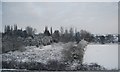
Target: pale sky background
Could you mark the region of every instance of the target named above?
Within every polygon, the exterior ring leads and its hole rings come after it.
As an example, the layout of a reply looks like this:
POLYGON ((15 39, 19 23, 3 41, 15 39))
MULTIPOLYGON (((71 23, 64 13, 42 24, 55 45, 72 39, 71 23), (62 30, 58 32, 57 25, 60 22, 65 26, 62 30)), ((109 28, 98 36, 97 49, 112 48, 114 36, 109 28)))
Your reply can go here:
POLYGON ((2 30, 2 2, 0 2, 0 33, 2 30))
POLYGON ((17 24, 19 27, 24 29, 26 26, 30 26, 37 29, 37 32, 43 32, 45 26, 51 27, 52 26, 54 30, 58 29, 59 30, 62 25, 64 28, 65 29, 69 29, 70 27, 77 28, 78 32, 79 31, 82 29, 83 29, 95 34, 101 34, 114 33, 118 33, 118 3, 116 2, 3 2, 2 5, 2 12, 0 12, 0 13, 2 16, 3 21, 2 23, 2 27, 3 29, 4 25, 12 25, 17 24))

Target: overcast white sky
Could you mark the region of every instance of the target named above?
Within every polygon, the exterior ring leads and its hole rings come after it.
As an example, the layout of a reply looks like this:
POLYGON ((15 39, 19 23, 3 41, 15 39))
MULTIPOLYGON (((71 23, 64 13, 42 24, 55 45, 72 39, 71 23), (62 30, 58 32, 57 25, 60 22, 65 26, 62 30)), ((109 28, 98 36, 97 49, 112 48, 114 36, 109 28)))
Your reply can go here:
POLYGON ((4 3, 3 1, 2 6, 2 14, 1 12, 3 21, 2 23, 2 27, 4 27, 4 25, 12 25, 17 24, 19 27, 24 29, 27 26, 31 26, 34 28, 36 28, 38 33, 41 32, 43 32, 45 26, 51 27, 52 26, 54 30, 57 29, 58 29, 62 26, 65 28, 69 29, 70 27, 77 28, 78 31, 82 29, 86 30, 92 33, 99 34, 116 33, 118 33, 118 3, 116 2, 6 2, 4 3))

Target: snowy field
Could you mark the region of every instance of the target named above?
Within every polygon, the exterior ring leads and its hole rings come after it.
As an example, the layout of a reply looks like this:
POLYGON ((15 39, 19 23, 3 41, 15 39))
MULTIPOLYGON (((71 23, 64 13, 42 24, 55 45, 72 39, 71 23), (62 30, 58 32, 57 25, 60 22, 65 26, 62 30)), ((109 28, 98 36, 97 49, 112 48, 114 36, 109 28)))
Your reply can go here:
POLYGON ((61 45, 63 44, 58 43, 60 44, 55 44, 51 45, 43 46, 37 48, 36 46, 30 46, 32 47, 29 46, 25 48, 27 49, 23 52, 18 51, 10 52, 6 53, 2 55, 3 61, 8 61, 11 60, 9 61, 14 60, 20 62, 29 62, 34 61, 44 63, 45 63, 46 65, 47 61, 52 60, 56 60, 60 61, 62 56, 61 51, 63 48, 61 45))
POLYGON ((96 63, 97 63, 103 66, 108 69, 118 69, 118 45, 117 44, 113 44, 107 45, 108 44, 103 45, 99 45, 95 44, 97 45, 89 45, 88 44, 87 49, 85 53, 84 59, 84 63, 93 63, 91 62, 96 63))
MULTIPOLYGON (((56 43, 52 45, 43 46, 36 48, 38 47, 33 46, 29 47, 26 47, 26 51, 22 52, 18 51, 12 52, 10 52, 3 54, 2 55, 4 61, 14 60, 20 62, 24 62, 35 61, 45 63, 47 63, 47 61, 52 60, 56 60, 61 61, 62 57, 61 50, 63 49, 62 45, 63 46, 65 45, 61 43, 56 43)), ((91 63, 96 63, 102 66, 103 66, 108 69, 118 69, 118 46, 117 44, 113 44, 107 45, 108 44, 103 45, 97 44, 99 45, 95 44, 97 45, 88 45, 84 56, 84 63, 90 64, 91 63)))

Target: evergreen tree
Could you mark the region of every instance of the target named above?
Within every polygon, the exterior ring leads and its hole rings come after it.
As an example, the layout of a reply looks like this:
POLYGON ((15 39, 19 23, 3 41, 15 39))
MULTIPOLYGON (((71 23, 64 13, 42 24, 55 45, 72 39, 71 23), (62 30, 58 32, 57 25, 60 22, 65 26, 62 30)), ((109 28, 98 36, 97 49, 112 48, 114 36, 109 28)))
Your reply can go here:
POLYGON ((73 28, 70 28, 69 33, 69 39, 70 41, 74 41, 74 33, 73 28))
POLYGON ((52 31, 53 31, 51 26, 50 32, 52 36, 52 31))
POLYGON ((70 28, 69 32, 72 37, 74 34, 73 28, 70 28))
POLYGON ((5 25, 4 31, 6 34, 7 30, 7 26, 5 25))
POLYGON ((66 36, 68 34, 68 30, 66 28, 65 32, 66 36))
POLYGON ((64 38, 64 42, 69 42, 70 38, 69 40, 69 34, 67 28, 65 31, 64 38))
POLYGON ((105 42, 105 36, 101 35, 100 38, 101 45, 102 44, 106 43, 105 42))
POLYGON ((55 30, 53 35, 52 38, 53 36, 53 41, 56 42, 58 42, 60 37, 60 35, 59 30, 55 30))
POLYGON ((80 32, 76 32, 75 35, 75 39, 78 44, 80 40, 81 40, 80 37, 80 32))
POLYGON ((17 31, 17 25, 15 23, 14 28, 14 30, 17 31))
POLYGON ((13 27, 11 25, 11 31, 13 31, 13 27))
POLYGON ((10 25, 7 25, 7 32, 10 32, 10 25))
POLYGON ((45 28, 44 35, 46 36, 50 36, 50 33, 47 26, 45 28))

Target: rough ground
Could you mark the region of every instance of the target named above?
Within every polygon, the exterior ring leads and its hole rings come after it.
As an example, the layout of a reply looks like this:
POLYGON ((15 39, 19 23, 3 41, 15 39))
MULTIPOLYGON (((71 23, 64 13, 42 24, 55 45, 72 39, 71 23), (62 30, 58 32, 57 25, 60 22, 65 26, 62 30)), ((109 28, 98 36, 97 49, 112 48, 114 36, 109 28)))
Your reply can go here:
POLYGON ((63 49, 62 45, 64 45, 62 43, 56 44, 57 43, 54 44, 45 46, 41 46, 37 48, 38 47, 34 46, 29 47, 31 46, 25 47, 27 49, 23 52, 17 51, 11 52, 11 51, 7 53, 2 54, 3 61, 8 61, 13 59, 13 60, 21 62, 29 62, 34 61, 38 62, 45 63, 50 60, 59 60, 57 61, 61 60, 62 55, 61 54, 61 50, 63 49))
MULTIPOLYGON (((65 66, 65 64, 60 64, 58 63, 63 61, 63 55, 62 50, 64 50, 66 46, 68 47, 69 48, 69 46, 67 46, 68 45, 70 45, 71 47, 72 44, 75 45, 77 44, 71 43, 66 44, 60 43, 55 43, 51 45, 37 47, 35 46, 31 46, 25 47, 26 50, 22 52, 20 51, 9 52, 7 53, 2 54, 2 60, 3 60, 5 65, 4 65, 5 67, 7 63, 9 65, 13 64, 14 65, 13 63, 15 62, 15 65, 17 65, 19 66, 17 67, 22 67, 24 68, 27 66, 19 65, 17 64, 21 63, 19 64, 23 63, 24 64, 29 63, 31 64, 29 65, 29 64, 27 64, 28 66, 30 66, 26 68, 28 69, 28 70, 32 68, 33 68, 33 70, 35 69, 39 70, 41 67, 39 66, 45 67, 43 66, 44 64, 48 67, 46 69, 46 67, 42 69, 52 70, 53 69, 57 70, 61 68, 64 68, 62 69, 60 70, 65 70, 63 69, 68 70, 105 70, 105 68, 100 66, 101 65, 94 64, 90 65, 84 64, 82 66, 75 63, 71 64, 68 68, 69 69, 66 69, 67 67, 66 68, 62 66, 65 66), (53 65, 52 63, 56 64, 52 67, 51 66, 52 65, 53 65), (50 62, 50 66, 49 65, 49 61, 51 61, 52 59, 52 62, 50 62), (43 65, 39 64, 42 63, 43 63, 43 65), (34 65, 31 67, 30 65, 34 65), (59 62, 56 62, 57 61, 59 62), (9 62, 11 63, 8 63, 9 62), (56 67, 57 66, 59 67, 56 67)), ((86 44, 84 45, 83 43, 82 46, 86 46, 86 44)), ((14 66, 13 65, 13 70, 14 68, 14 67, 16 68, 16 66, 14 66)), ((20 68, 17 68, 18 69, 20 68)))

